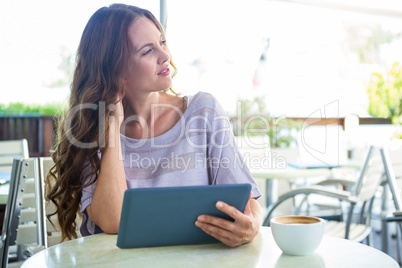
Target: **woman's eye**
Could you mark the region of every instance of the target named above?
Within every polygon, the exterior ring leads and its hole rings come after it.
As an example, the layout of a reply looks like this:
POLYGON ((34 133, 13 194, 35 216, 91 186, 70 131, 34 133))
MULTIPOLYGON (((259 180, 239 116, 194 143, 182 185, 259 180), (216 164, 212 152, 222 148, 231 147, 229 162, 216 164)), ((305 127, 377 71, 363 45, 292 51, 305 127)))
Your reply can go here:
POLYGON ((161 44, 162 46, 166 44, 166 40, 162 40, 164 41, 161 41, 161 44))
POLYGON ((142 54, 145 55, 149 54, 152 50, 153 49, 149 49, 142 54))

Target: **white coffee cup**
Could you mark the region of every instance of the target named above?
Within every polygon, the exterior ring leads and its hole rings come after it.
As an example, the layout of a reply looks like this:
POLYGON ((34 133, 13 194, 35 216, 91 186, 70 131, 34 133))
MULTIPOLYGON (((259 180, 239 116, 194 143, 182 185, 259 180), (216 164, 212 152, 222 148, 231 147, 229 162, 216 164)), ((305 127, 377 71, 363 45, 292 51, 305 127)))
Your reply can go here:
POLYGON ((317 248, 321 242, 324 232, 324 227, 325 221, 320 218, 308 216, 283 216, 272 218, 270 221, 272 233, 275 241, 284 254, 303 256, 312 254, 317 248))

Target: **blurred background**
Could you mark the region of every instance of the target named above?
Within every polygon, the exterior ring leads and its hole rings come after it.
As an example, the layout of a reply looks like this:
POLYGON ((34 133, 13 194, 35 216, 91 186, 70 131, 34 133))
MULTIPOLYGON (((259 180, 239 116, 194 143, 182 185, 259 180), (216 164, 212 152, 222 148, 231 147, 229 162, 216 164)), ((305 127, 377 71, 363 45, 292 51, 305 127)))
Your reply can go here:
MULTIPOLYGON (((355 129, 353 135, 361 137, 374 132, 363 128, 379 123, 387 129, 379 131, 391 136, 400 120, 401 85, 392 81, 401 81, 402 45, 402 3, 396 0, 382 1, 375 0, 365 1, 299 0, 295 1, 251 0, 188 1, 180 0, 131 0, 124 3, 140 6, 150 10, 165 26, 168 43, 174 61, 179 69, 174 81, 174 89, 184 95, 204 91, 214 94, 233 121, 235 134, 241 134, 249 129, 264 128, 271 138, 271 146, 282 147, 296 146, 297 140, 296 134, 303 125, 304 119, 310 117, 322 119, 336 118, 341 120, 332 124, 345 130, 345 118, 352 115, 360 119, 362 134, 355 129), (265 116, 262 120, 256 120, 246 127, 247 118, 257 114, 265 116), (379 118, 388 120, 368 121, 364 118, 379 118), (298 121, 290 118, 303 119, 298 121)), ((2 0, 0 4, 0 115, 33 114, 53 115, 68 98, 76 50, 83 30, 90 16, 100 7, 110 5, 112 1, 86 0, 54 1, 2 0)))

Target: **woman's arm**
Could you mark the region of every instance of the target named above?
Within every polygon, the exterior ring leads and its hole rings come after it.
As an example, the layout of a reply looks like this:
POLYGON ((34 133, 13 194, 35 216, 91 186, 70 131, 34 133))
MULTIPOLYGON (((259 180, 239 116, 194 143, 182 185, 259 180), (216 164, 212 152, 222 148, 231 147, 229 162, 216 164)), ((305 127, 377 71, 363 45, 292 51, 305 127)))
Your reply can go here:
POLYGON ((109 133, 109 142, 108 146, 104 151, 102 155, 101 164, 97 182, 94 192, 91 205, 86 208, 88 215, 92 221, 96 224, 106 233, 117 233, 118 231, 122 204, 124 193, 127 188, 127 186, 122 158, 120 138, 120 126, 123 120, 123 109, 121 101, 116 104, 115 118, 112 117, 109 123, 110 128, 109 133))
POLYGON ((220 218, 208 215, 200 215, 195 224, 208 234, 214 237, 228 246, 233 247, 252 242, 255 237, 258 233, 263 220, 262 210, 258 202, 254 199, 250 198, 247 203, 244 212, 244 214, 235 208, 223 202, 217 202, 216 207, 220 210, 232 217, 235 221, 233 222, 220 218))

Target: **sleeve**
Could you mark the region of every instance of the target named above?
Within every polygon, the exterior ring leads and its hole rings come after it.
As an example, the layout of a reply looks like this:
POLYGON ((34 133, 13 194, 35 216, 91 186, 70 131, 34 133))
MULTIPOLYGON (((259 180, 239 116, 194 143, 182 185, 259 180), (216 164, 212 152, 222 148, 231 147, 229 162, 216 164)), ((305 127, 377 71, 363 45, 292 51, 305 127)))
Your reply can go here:
POLYGON ((81 205, 80 212, 83 213, 88 206, 92 203, 92 199, 96 185, 96 182, 86 187, 82 190, 81 205))
MULTIPOLYGON (((93 222, 89 217, 87 213, 86 208, 92 203, 92 199, 97 182, 95 181, 94 183, 84 188, 82 191, 80 212, 83 216, 81 225, 80 230, 81 235, 84 236, 91 235, 99 233, 103 233, 102 229, 93 222)), ((94 180, 94 176, 86 177, 91 171, 91 166, 87 163, 81 175, 81 179, 85 185, 89 182, 94 180)), ((101 158, 101 151, 98 152, 98 157, 101 158)))
POLYGON ((208 147, 207 148, 207 161, 209 169, 208 170, 211 182, 209 183, 213 184, 249 183, 252 187, 252 197, 258 199, 261 195, 256 183, 243 159, 243 158, 235 143, 233 131, 227 115, 224 112, 222 108, 215 98, 211 96, 212 100, 208 103, 214 103, 213 111, 214 110, 213 116, 209 118, 210 122, 210 131, 207 132, 208 147))
MULTIPOLYGON (((88 206, 92 203, 92 199, 96 185, 96 182, 86 187, 82 190, 82 194, 80 202, 81 207, 80 208, 80 213, 83 213, 88 206)), ((88 174, 89 174, 91 170, 89 169, 91 168, 89 164, 86 164, 81 175, 81 180, 83 181, 84 185, 89 182, 93 180, 94 180, 94 176, 93 176, 86 178, 88 174)), ((101 153, 99 151, 98 155, 100 159, 101 157, 101 153)))

